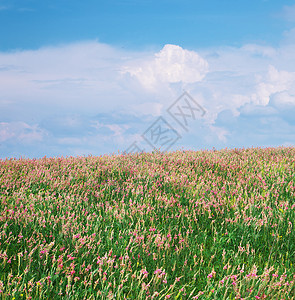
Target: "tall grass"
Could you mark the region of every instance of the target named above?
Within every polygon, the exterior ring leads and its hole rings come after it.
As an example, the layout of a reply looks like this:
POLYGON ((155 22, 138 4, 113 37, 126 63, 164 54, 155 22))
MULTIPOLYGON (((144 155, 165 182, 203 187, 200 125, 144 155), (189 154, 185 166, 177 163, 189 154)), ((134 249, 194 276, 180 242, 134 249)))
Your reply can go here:
POLYGON ((159 152, 122 155, 32 159, 0 159, 0 294, 3 299, 295 299, 295 235, 294 231, 295 209, 295 148, 256 148, 213 151, 180 151, 168 153, 159 152))

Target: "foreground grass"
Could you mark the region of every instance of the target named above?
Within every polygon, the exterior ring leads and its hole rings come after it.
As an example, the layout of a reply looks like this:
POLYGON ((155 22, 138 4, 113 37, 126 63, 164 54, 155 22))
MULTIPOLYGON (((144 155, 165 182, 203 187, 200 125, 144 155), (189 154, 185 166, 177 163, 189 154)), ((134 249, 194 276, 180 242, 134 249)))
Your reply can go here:
POLYGON ((294 225, 295 213, 295 148, 253 148, 219 151, 182 151, 164 154, 160 152, 98 157, 23 159, 0 160, 0 294, 3 299, 262 299, 295 299, 294 273, 295 241, 294 225))

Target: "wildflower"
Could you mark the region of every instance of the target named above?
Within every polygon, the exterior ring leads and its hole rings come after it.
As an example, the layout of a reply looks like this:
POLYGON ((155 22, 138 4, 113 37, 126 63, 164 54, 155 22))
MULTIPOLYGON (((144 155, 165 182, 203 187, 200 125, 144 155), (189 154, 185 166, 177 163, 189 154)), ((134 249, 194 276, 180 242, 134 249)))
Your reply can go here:
POLYGON ((214 270, 206 277, 209 278, 213 278, 211 277, 215 276, 216 272, 214 270))
POLYGON ((142 269, 140 272, 145 275, 149 274, 148 273, 146 269, 142 269))
POLYGON ((231 279, 236 280, 237 278, 237 276, 236 275, 232 275, 231 278, 231 279))

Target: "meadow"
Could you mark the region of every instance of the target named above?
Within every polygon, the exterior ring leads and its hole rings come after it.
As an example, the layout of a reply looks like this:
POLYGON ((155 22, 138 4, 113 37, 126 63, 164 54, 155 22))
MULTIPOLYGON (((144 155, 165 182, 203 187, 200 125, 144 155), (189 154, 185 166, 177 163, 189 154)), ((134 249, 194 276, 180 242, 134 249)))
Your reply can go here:
POLYGON ((0 159, 0 299, 192 299, 295 299, 295 230, 295 147, 280 147, 275 148, 258 148, 193 151, 157 152, 136 154, 30 159, 0 159))

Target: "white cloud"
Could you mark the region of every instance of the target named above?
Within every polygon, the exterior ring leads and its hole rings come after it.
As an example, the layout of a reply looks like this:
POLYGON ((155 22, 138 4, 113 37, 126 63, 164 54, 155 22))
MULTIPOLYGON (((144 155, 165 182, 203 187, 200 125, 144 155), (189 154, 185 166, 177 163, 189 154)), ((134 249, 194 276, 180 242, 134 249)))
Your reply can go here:
POLYGON ((230 133, 225 129, 221 127, 214 126, 210 126, 210 128, 214 135, 216 135, 218 139, 219 140, 224 143, 228 142, 227 141, 227 137, 230 133))
POLYGON ((31 143, 36 142, 44 140, 43 139, 47 134, 45 130, 41 129, 38 125, 34 124, 35 125, 30 125, 24 122, 1 122, 0 125, 0 142, 6 142, 6 141, 10 142, 31 143))
POLYGON ((154 55, 155 56, 151 59, 144 60, 139 64, 124 67, 122 71, 124 73, 128 73, 132 76, 136 77, 145 88, 152 90, 164 83, 175 83, 179 82, 188 83, 200 82, 205 76, 208 71, 208 62, 200 56, 197 52, 184 49, 180 46, 168 44, 164 46, 162 50, 154 55))
POLYGON ((0 125, 0 142, 2 142, 14 137, 15 135, 15 134, 12 129, 11 131, 10 125, 9 123, 1 122, 0 125))
POLYGON ((96 122, 92 122, 90 126, 96 129, 104 129, 106 128, 110 130, 112 132, 108 135, 107 139, 114 139, 122 141, 124 138, 124 134, 129 127, 130 129, 130 126, 125 124, 124 125, 112 124, 108 124, 102 123, 98 121, 94 121, 96 122))
POLYGON ((288 92, 282 92, 274 95, 271 100, 272 100, 272 104, 273 104, 277 107, 282 107, 295 106, 295 94, 291 94, 288 92))
POLYGON ((264 57, 274 57, 276 54, 276 49, 272 47, 253 44, 248 44, 241 47, 242 52, 243 51, 245 51, 251 54, 252 55, 256 55, 264 57))
POLYGON ((126 126, 120 126, 116 124, 109 124, 104 126, 108 128, 112 131, 113 131, 113 135, 117 137, 118 136, 122 136, 122 135, 126 129, 126 126))
POLYGON ((260 105, 268 105, 270 98, 270 96, 276 93, 285 91, 291 88, 295 83, 295 72, 288 72, 283 70, 279 71, 274 66, 270 66, 265 78, 260 77, 256 92, 252 96, 252 100, 255 104, 260 105))
POLYGON ((104 110, 112 108, 117 108, 122 92, 122 88, 118 85, 118 81, 120 65, 127 60, 125 53, 107 45, 95 42, 85 42, 81 43, 52 47, 48 47, 35 50, 18 51, 9 53, 0 53, 0 100, 15 98, 22 106, 33 105, 36 107, 48 105, 56 109, 63 110, 75 108, 82 112, 90 112, 104 110))

